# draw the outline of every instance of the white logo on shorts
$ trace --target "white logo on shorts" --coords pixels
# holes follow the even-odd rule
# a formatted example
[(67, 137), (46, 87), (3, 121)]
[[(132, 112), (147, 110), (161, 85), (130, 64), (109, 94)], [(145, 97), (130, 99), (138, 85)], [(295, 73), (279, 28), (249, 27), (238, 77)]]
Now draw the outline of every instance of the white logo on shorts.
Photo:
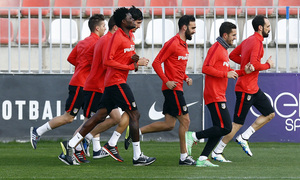
[(251, 95), (248, 95), (247, 98), (248, 101), (252, 100), (251, 99)]
[(132, 106), (135, 108), (136, 107), (136, 103), (134, 102), (132, 102)]
[(187, 106), (184, 106), (182, 107), (183, 111), (187, 111)]
[(73, 112), (75, 115), (78, 111), (78, 109), (76, 108), (74, 108)]
[(224, 103), (222, 103), (221, 106), (222, 109), (225, 109), (226, 108), (226, 104)]

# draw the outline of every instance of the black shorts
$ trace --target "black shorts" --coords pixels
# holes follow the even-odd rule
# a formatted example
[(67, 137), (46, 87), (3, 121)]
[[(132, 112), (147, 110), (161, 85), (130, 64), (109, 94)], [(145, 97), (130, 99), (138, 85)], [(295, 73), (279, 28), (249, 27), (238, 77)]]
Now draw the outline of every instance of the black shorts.
[(76, 116), (80, 109), (81, 108), (83, 108), (84, 101), (83, 88), (84, 87), (77, 86), (73, 86), (69, 85), (69, 95), (67, 100), (66, 101), (65, 111), (70, 113), (72, 116)]
[(111, 111), (111, 110), (117, 108), (115, 107), (120, 107), (123, 111), (128, 110), (137, 110), (137, 106), (132, 92), (128, 84), (124, 83), (122, 84), (121, 84), (110, 86), (105, 88), (102, 98), (100, 102), (100, 108), (106, 108), (108, 115)]
[(267, 116), (275, 112), (268, 98), (264, 93), (264, 92), (259, 89), (257, 93), (253, 94), (249, 94), (242, 92), (236, 92), (236, 102), (234, 116), (234, 121), (235, 123), (243, 125), (244, 123), (249, 110), (251, 108), (252, 104), (262, 115)]
[(227, 107), (226, 102), (212, 102), (214, 103), (207, 104), (207, 106), (210, 112), (212, 121), (213, 122), (213, 126), (215, 126), (219, 127), (223, 129), (227, 129), (230, 132), (232, 128), (232, 123), (229, 112)]
[(163, 106), (163, 114), (168, 114), (174, 117), (175, 117), (189, 113), (188, 112), (188, 108), (186, 104), (184, 96), (182, 91), (170, 90), (164, 90), (163, 93), (165, 100)]
[(89, 118), (95, 114), (96, 112), (100, 107), (100, 101), (102, 97), (103, 93), (96, 92), (92, 91), (84, 91), (84, 109), (83, 107), (84, 113), (84, 117)]

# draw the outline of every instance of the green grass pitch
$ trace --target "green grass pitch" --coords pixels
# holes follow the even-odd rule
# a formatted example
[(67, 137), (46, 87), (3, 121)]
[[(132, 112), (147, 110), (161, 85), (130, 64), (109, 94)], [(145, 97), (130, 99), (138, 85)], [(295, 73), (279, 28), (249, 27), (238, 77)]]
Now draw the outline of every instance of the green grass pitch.
[[(220, 163), (211, 161), (221, 166), (216, 168), (204, 168), (181, 166), (178, 165), (179, 157), (179, 142), (157, 142), (153, 141), (141, 142), (141, 148), (145, 155), (157, 157), (157, 161), (152, 165), (144, 167), (136, 167), (132, 165), (132, 146), (128, 151), (124, 150), (124, 142), (118, 142), (120, 154), (124, 159), (123, 163), (118, 162), (109, 157), (102, 159), (95, 160), (88, 158), (91, 162), (88, 164), (82, 164), (79, 166), (68, 166), (61, 162), (57, 157), (60, 153), (61, 149), (58, 141), (45, 141), (41, 140), (38, 144), (36, 150), (33, 150), (30, 143), (18, 143), (14, 142), (6, 143), (0, 143), (0, 179), (271, 179), (300, 179), (300, 143), (250, 143), (250, 147), (253, 153), (253, 157), (249, 157), (245, 154), (240, 146), (234, 142), (230, 142), (225, 151), (226, 158), (234, 162), (231, 163)], [(204, 143), (200, 143), (193, 147), (192, 154), (195, 160), (198, 158), (203, 148)]]

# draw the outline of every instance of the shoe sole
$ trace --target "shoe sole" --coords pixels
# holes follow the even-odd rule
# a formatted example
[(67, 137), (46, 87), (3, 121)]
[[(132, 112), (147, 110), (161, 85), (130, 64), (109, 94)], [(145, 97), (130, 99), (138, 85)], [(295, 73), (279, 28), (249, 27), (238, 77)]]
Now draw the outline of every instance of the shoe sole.
[(156, 159), (153, 160), (147, 163), (143, 163), (142, 165), (142, 163), (138, 164), (132, 164), (135, 166), (146, 166), (150, 165), (156, 161)]
[(224, 161), (219, 160), (216, 158), (212, 157), (212, 160), (223, 163), (225, 162), (226, 163), (231, 163), (233, 161), (225, 160), (226, 161), (222, 160)]
[(106, 155), (104, 156), (93, 156), (93, 159), (101, 159), (107, 157), (111, 156), (110, 155)]
[(72, 165), (70, 164), (66, 161), (63, 159), (59, 157), (61, 156), (58, 156), (59, 161), (60, 160), (64, 163), (68, 165)]
[(32, 133), (34, 128), (32, 126), (30, 129), (30, 141), (33, 148), (33, 149), (37, 149), (36, 148), (33, 143), (32, 138), (33, 133), (32, 135)]
[(106, 147), (103, 147), (103, 150), (107, 153), (114, 159), (120, 162), (123, 162), (123, 160), (119, 159), (112, 154), (111, 153)]

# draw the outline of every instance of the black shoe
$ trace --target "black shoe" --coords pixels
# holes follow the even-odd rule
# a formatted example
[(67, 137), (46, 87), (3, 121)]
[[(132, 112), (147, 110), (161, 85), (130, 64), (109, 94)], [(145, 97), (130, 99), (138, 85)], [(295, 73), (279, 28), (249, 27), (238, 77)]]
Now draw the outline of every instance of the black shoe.
[(78, 165), (80, 164), (76, 162), (73, 152), (74, 151), (72, 147), (68, 146), (68, 141), (63, 141), (65, 142), (60, 142), (62, 150), (63, 150), (63, 153), (59, 156), (58, 157), (60, 160), (68, 165)]
[(128, 125), (127, 128), (125, 136), (124, 144), (125, 150), (128, 150), (130, 143), (131, 145), (132, 139), (130, 134), (130, 130)]
[(142, 153), (139, 158), (140, 159), (134, 160), (133, 161), (133, 165), (136, 166), (146, 166), (152, 164), (154, 161), (155, 163), (156, 158), (154, 157), (148, 157), (144, 155), (142, 154), (144, 153)]
[(124, 160), (119, 154), (117, 146), (113, 147), (108, 145), (110, 144), (106, 143), (103, 147), (103, 150), (108, 153), (111, 157), (120, 162), (123, 162)]
[(196, 161), (191, 157), (193, 156), (187, 156), (185, 160), (183, 162), (180, 158), (179, 163), (179, 165), (192, 165), (190, 166), (196, 165)]
[(75, 150), (75, 153), (74, 154), (78, 162), (83, 163), (88, 163), (91, 162), (87, 160), (85, 156), (85, 154), (83, 150), (79, 151)]
[(99, 151), (93, 151), (93, 159), (101, 159), (102, 158), (107, 157), (111, 154), (109, 154), (105, 151), (104, 151), (102, 147)]

